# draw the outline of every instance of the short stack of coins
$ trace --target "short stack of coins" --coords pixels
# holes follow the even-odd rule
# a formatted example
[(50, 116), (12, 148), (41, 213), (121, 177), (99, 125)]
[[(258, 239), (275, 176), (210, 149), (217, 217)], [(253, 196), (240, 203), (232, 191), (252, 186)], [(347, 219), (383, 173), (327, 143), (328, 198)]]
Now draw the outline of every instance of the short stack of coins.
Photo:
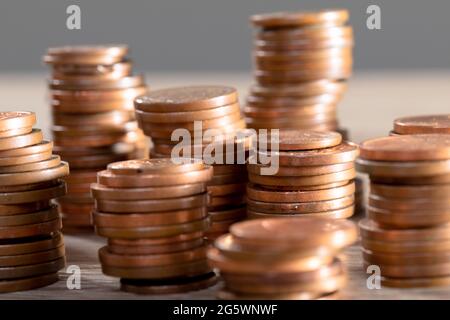
[(107, 275), (121, 278), (121, 289), (130, 292), (148, 294), (176, 293), (204, 288), (214, 284), (217, 279), (206, 261), (206, 251), (207, 245), (204, 239), (204, 235), (210, 224), (207, 207), (208, 199), (206, 184), (212, 177), (213, 171), (212, 166), (204, 165), (201, 161), (190, 159), (181, 164), (174, 164), (171, 159), (132, 160), (109, 164), (107, 169), (98, 173), (98, 183), (92, 185), (92, 194), (95, 199), (95, 210), (92, 217), (98, 235), (108, 238), (108, 245), (100, 249), (99, 254), (103, 272)]
[(58, 200), (63, 217), (65, 231), (92, 230), (90, 215), (93, 205), (93, 200), (90, 196), (90, 184), (95, 182), (97, 171), (105, 169), (107, 164), (112, 162), (146, 157), (147, 150), (145, 138), (134, 119), (133, 98), (147, 92), (143, 76), (132, 74), (132, 62), (127, 58), (128, 48), (122, 44), (111, 46), (77, 46), (49, 48), (43, 60), (53, 68), (49, 83), (53, 122), (52, 130), (55, 144), (55, 152), (71, 165), (71, 174), (67, 179), (68, 195)]
[(391, 135), (423, 134), (450, 134), (450, 114), (441, 114), (439, 115), (432, 115), (420, 116), (404, 117), (394, 120), (394, 129), (391, 133)]
[(258, 159), (265, 158), (278, 159), (278, 169), (274, 172), (263, 172), (273, 165), (259, 164), (260, 161), (250, 157), (248, 166), (249, 182), (247, 189), (247, 212), (249, 218), (285, 217), (290, 216), (309, 216), (342, 219), (352, 217), (354, 210), (354, 198), (355, 188), (354, 179), (356, 174), (354, 162), (359, 153), (358, 146), (350, 142), (343, 142), (340, 134), (336, 132), (327, 132), (292, 130), (280, 130), (278, 137), (278, 151), (272, 150), (273, 145), (269, 144), (267, 151), (259, 149), (256, 155)]
[(357, 228), (351, 221), (322, 219), (303, 217), (299, 218), (269, 219), (252, 220), (234, 224), (230, 229), (230, 233), (220, 237), (214, 242), (214, 246), (208, 250), (208, 259), (211, 265), (218, 270), (224, 281), (224, 288), (219, 293), (220, 299), (270, 300), (338, 299), (338, 291), (345, 286), (347, 278), (345, 266), (338, 257), (341, 250), (355, 242), (357, 235)]
[(381, 269), (381, 285), (396, 287), (430, 287), (450, 284), (450, 138), (450, 134), (419, 134), (417, 135), (400, 135), (368, 140), (361, 144), (361, 154), (357, 162), (358, 169), (368, 174), (371, 182), (369, 200), (367, 210), (367, 218), (360, 222), (363, 255), (365, 266), (376, 265)]
[(316, 12), (286, 12), (255, 15), (251, 17), (251, 23), (259, 29), (255, 35), (253, 55), (255, 68), (254, 74), (256, 83), (251, 87), (245, 109), (246, 122), (249, 128), (289, 128), (325, 131), (340, 131), (338, 123), (336, 107), (346, 89), (346, 81), (350, 78), (352, 71), (353, 28), (347, 25), (349, 14), (347, 10), (328, 10)]
[(34, 289), (52, 284), (58, 280), (58, 273), (65, 265), (65, 250), (61, 232), (62, 225), (57, 206), (51, 201), (66, 194), (66, 185), (62, 178), (68, 175), (69, 171), (67, 163), (61, 162), (59, 156), (52, 155), (52, 142), (43, 140), (41, 129), (33, 129), (36, 119), (35, 114), (31, 112), (0, 112), (0, 293)]
[[(237, 92), (234, 88), (223, 86), (189, 86), (154, 91), (135, 100), (136, 114), (139, 123), (145, 134), (152, 138), (153, 146), (151, 158), (172, 157), (184, 157), (201, 159), (214, 167), (214, 176), (208, 184), (208, 191), (211, 197), (209, 207), (212, 222), (208, 235), (208, 239), (213, 239), (219, 235), (228, 232), (228, 227), (233, 223), (245, 218), (245, 199), (246, 171), (245, 162), (247, 158), (249, 145), (247, 133), (241, 130), (246, 126), (241, 116)], [(180, 136), (176, 136), (176, 141), (171, 140), (172, 132), (178, 129), (186, 129), (190, 137), (184, 137), (179, 141)], [(184, 147), (173, 155), (174, 148), (180, 148), (180, 144)]]

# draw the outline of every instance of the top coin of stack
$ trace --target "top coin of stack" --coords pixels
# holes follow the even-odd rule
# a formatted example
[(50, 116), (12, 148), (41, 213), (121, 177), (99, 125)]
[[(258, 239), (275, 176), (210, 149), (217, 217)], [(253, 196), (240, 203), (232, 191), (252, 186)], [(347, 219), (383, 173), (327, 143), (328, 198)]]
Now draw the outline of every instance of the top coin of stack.
[(277, 217), (297, 215), (304, 215), (340, 219), (352, 216), (354, 209), (354, 199), (355, 185), (353, 181), (356, 174), (354, 162), (359, 153), (357, 146), (350, 142), (343, 142), (340, 134), (335, 132), (323, 132), (292, 130), (280, 130), (279, 135), (279, 151), (267, 150), (258, 150), (258, 159), (265, 158), (271, 158), (273, 163), (278, 158), (279, 166), (277, 172), (271, 175), (264, 175), (263, 169), (268, 169), (268, 165), (258, 164), (254, 157), (250, 157), (248, 166), (249, 178), (250, 183), (247, 188), (247, 200), (248, 216), (252, 218)]
[(285, 300), (293, 300), (335, 298), (338, 290), (345, 286), (347, 277), (345, 267), (338, 257), (339, 251), (352, 244), (357, 239), (357, 227), (349, 221), (300, 217), (302, 218), (268, 219), (263, 219), (241, 222), (233, 225), (230, 229), (230, 234), (219, 237), (208, 251), (208, 258), (211, 265), (219, 270), (225, 284), (225, 289), (219, 293), (219, 298), (226, 299), (233, 299), (264, 300), (268, 299)]
[(390, 135), (420, 134), (450, 134), (450, 114), (442, 114), (440, 115), (436, 115), (416, 116), (399, 118), (394, 121), (394, 129)]
[(65, 160), (69, 162), (72, 169), (71, 175), (67, 179), (69, 195), (59, 200), (63, 216), (65, 229), (75, 229), (91, 226), (90, 215), (93, 203), (89, 193), (89, 184), (95, 182), (97, 171), (103, 169), (111, 162), (144, 157), (147, 153), (145, 138), (134, 120), (133, 98), (147, 92), (143, 77), (139, 75), (132, 75), (132, 62), (127, 58), (128, 48), (123, 45), (112, 45), (110, 46), (76, 46), (49, 48), (43, 60), (52, 67), (52, 77), (49, 83), (54, 126), (52, 128), (55, 144), (55, 151)]
[(58, 280), (57, 272), (65, 266), (65, 254), (63, 240), (60, 231), (62, 226), (57, 206), (51, 203), (53, 199), (63, 196), (66, 192), (65, 182), (60, 179), (68, 175), (69, 171), (67, 163), (61, 162), (59, 156), (52, 155), (52, 142), (43, 140), (42, 130), (32, 128), (36, 121), (35, 114), (30, 112), (0, 112), (0, 292), (8, 292), (32, 289), (48, 285)]
[(450, 284), (450, 140), (450, 134), (419, 134), (417, 135), (401, 135), (369, 140), (361, 143), (361, 157), (357, 161), (358, 168), (369, 175), (371, 182), (368, 209), (368, 218), (360, 223), (364, 261), (366, 265), (376, 264), (381, 268), (382, 283), (387, 286), (402, 287), (425, 287)]
[(351, 26), (347, 25), (349, 14), (347, 10), (328, 10), (316, 12), (287, 12), (255, 15), (250, 18), (253, 25), (260, 29), (255, 35), (253, 55), (254, 59), (256, 84), (251, 87), (245, 110), (246, 121), (249, 128), (290, 128), (316, 130), (336, 130), (338, 126), (336, 107), (346, 89), (346, 81), (352, 74), (352, 60), (353, 32)]

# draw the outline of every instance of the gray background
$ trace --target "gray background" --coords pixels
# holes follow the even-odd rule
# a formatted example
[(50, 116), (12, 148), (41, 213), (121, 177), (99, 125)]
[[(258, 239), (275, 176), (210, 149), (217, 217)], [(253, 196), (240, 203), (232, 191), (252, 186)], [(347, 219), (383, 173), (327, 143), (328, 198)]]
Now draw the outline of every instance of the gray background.
[[(355, 56), (356, 69), (416, 69), (433, 68), (446, 69), (450, 64), (450, 0), (396, 0), (374, 1), (355, 0), (347, 1), (303, 0), (299, 1), (279, 0), (88, 0), (84, 1), (66, 0), (1, 0), (0, 9), (0, 72), (35, 71), (45, 71), (40, 59), (48, 46), (82, 43), (126, 43), (130, 45), (136, 67), (144, 71), (206, 71), (210, 70), (247, 71), (251, 66), (250, 54), (252, 30), (248, 22), (248, 16), (255, 13), (288, 10), (298, 10), (333, 7), (342, 7), (351, 9), (351, 22), (355, 30), (356, 43)], [(80, 4), (82, 12), (82, 31), (70, 31), (65, 28), (66, 8), (70, 4)], [(382, 12), (382, 31), (369, 31), (366, 27), (366, 9), (369, 4), (379, 4)]]

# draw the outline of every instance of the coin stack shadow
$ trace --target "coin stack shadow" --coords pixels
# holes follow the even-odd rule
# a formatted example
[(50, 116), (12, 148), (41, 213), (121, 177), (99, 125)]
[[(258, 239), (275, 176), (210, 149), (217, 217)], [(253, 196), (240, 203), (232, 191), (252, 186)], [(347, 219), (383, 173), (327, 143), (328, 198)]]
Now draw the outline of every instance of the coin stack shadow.
[(201, 289), (215, 284), (217, 280), (207, 263), (206, 256), (207, 243), (203, 237), (210, 224), (207, 210), (208, 196), (205, 184), (211, 179), (213, 172), (212, 168), (197, 160), (177, 165), (169, 159), (151, 159), (146, 160), (133, 160), (109, 164), (107, 170), (98, 173), (98, 183), (91, 186), (96, 208), (92, 215), (97, 234), (108, 238), (108, 245), (100, 249), (99, 254), (103, 272), (108, 275), (121, 278), (121, 289), (130, 292), (148, 294), (176, 293)]
[(380, 268), (382, 285), (394, 287), (430, 287), (450, 284), (450, 253), (449, 249), (450, 233), (450, 134), (419, 134), (415, 135), (394, 136), (369, 140), (361, 143), (361, 155), (357, 162), (358, 169), (368, 174), (371, 182), (366, 219), (360, 221), (364, 266), (375, 265)]
[[(295, 130), (280, 130), (278, 151), (269, 150), (272, 146), (268, 144), (268, 151), (259, 149), (256, 155), (249, 158), (249, 163), (247, 167), (249, 175), (249, 183), (247, 189), (247, 209), (248, 217), (252, 219), (261, 218), (295, 216), (303, 215), (341, 219), (352, 217), (354, 210), (354, 201), (355, 185), (353, 180), (356, 174), (354, 162), (359, 153), (357, 146), (350, 142), (343, 142), (340, 134), (336, 132), (326, 132)], [(276, 173), (262, 171), (268, 169), (268, 166), (258, 163), (259, 159), (275, 158), (277, 157), (280, 164)]]
[(133, 99), (137, 96), (148, 92), (142, 75), (132, 75), (132, 62), (126, 56), (129, 50), (125, 45), (117, 46), (77, 46), (49, 48), (43, 60), (53, 68), (49, 83), (53, 122), (52, 130), (55, 144), (55, 152), (71, 165), (71, 175), (66, 178), (68, 195), (58, 200), (63, 217), (64, 232), (79, 232), (92, 230), (91, 212), (93, 207), (93, 200), (90, 196), (90, 184), (96, 181), (96, 172), (105, 168), (108, 163), (130, 159), (145, 158), (147, 154), (147, 141), (134, 119)]
[(338, 299), (338, 290), (346, 285), (347, 277), (344, 264), (338, 257), (340, 251), (355, 242), (357, 235), (357, 228), (351, 221), (322, 219), (302, 217), (301, 218), (263, 219), (241, 222), (233, 225), (230, 229), (230, 233), (219, 237), (208, 251), (208, 260), (213, 267), (217, 268), (224, 281), (224, 289), (217, 294), (220, 299), (271, 300)]
[(251, 17), (252, 24), (259, 29), (255, 36), (253, 54), (255, 70), (254, 74), (256, 83), (251, 88), (244, 111), (248, 128), (289, 128), (315, 130), (336, 130), (342, 133), (346, 141), (348, 138), (345, 129), (339, 129), (336, 107), (346, 90), (346, 81), (350, 78), (352, 71), (352, 58), (353, 34), (352, 27), (347, 25), (349, 14), (347, 10), (336, 10), (332, 11), (276, 13), (255, 15)]
[(36, 119), (35, 114), (30, 112), (0, 112), (0, 293), (35, 289), (52, 284), (58, 280), (58, 271), (65, 267), (65, 252), (63, 238), (60, 232), (62, 227), (57, 205), (53, 204), (52, 200), (62, 196), (67, 192), (65, 182), (60, 179), (69, 174), (69, 169), (67, 163), (61, 162), (59, 156), (52, 155), (52, 142), (43, 140), (41, 129), (33, 129)]
[[(245, 218), (245, 201), (246, 169), (245, 162), (247, 158), (249, 145), (245, 131), (240, 131), (246, 126), (241, 116), (237, 92), (234, 88), (223, 86), (189, 86), (154, 91), (135, 100), (136, 116), (140, 126), (146, 135), (152, 137), (153, 147), (150, 158), (184, 157), (201, 159), (214, 166), (214, 176), (208, 184), (208, 190), (210, 197), (209, 209), (212, 222), (206, 237), (211, 240), (228, 231), (228, 227), (233, 223)], [(189, 136), (182, 139), (184, 147), (173, 156), (172, 151), (179, 142), (170, 140), (173, 131), (179, 129), (186, 129)], [(207, 129), (210, 134), (204, 135)], [(206, 148), (210, 151), (207, 155)]]

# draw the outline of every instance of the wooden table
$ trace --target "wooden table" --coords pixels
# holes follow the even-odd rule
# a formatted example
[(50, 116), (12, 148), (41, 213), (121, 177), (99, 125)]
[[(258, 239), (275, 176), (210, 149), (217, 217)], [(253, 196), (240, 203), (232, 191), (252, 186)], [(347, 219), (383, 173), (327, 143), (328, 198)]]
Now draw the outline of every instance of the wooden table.
[[(428, 72), (383, 73), (375, 73), (357, 74), (351, 83), (349, 91), (340, 107), (340, 117), (344, 126), (350, 129), (353, 140), (357, 142), (370, 137), (386, 135), (392, 126), (392, 121), (395, 117), (406, 115), (440, 113), (448, 113), (450, 109), (449, 73)], [(94, 235), (75, 236), (66, 234), (65, 239), (68, 265), (78, 265), (81, 269), (81, 290), (67, 290), (66, 282), (68, 275), (61, 271), (61, 280), (53, 285), (37, 290), (0, 295), (0, 299), (213, 299), (220, 284), (208, 289), (187, 294), (158, 296), (139, 296), (119, 291), (119, 280), (102, 274), (98, 260), (97, 251), (106, 241)], [(38, 116), (38, 126), (48, 132), (50, 111), (46, 104), (45, 74), (27, 75), (0, 75), (0, 111), (13, 110), (34, 110)], [(363, 270), (359, 247), (355, 245), (347, 250), (347, 263), (349, 270), (349, 284), (342, 292), (342, 299), (450, 299), (450, 287), (425, 289), (400, 289), (382, 288), (378, 290), (368, 290), (366, 284), (367, 275)], [(247, 74), (223, 73), (199, 74), (152, 74), (147, 77), (150, 87), (155, 88), (191, 84), (224, 84), (236, 86), (244, 97), (251, 78)]]

